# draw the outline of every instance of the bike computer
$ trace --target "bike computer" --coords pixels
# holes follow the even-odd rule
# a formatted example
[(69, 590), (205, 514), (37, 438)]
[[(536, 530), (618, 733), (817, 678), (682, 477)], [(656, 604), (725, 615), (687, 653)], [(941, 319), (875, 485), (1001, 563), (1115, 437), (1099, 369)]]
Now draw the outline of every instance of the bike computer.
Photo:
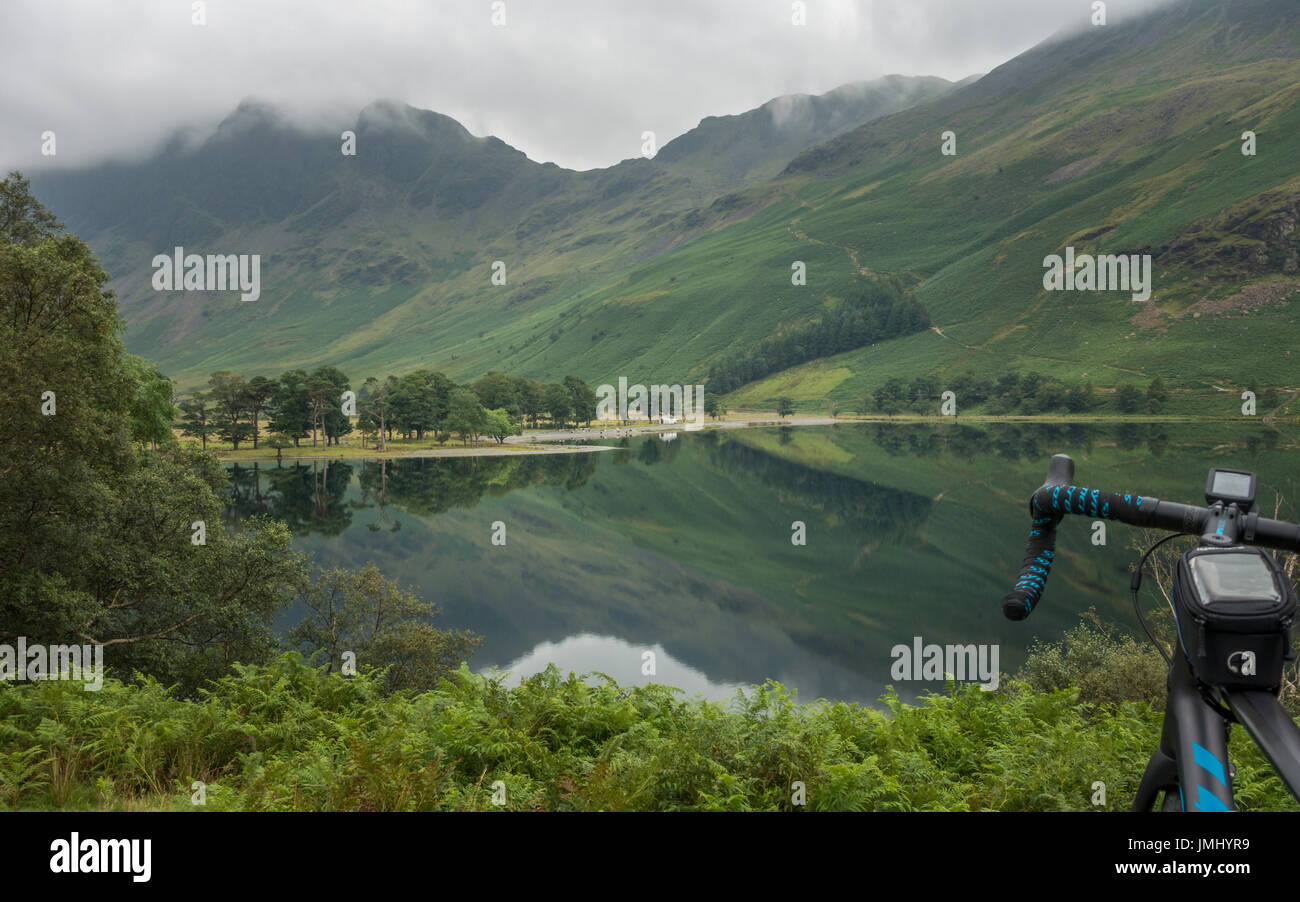
[(1213, 467), (1209, 472), (1205, 494), (1208, 502), (1222, 501), (1226, 504), (1235, 502), (1243, 512), (1249, 511), (1254, 504), (1256, 495), (1257, 477), (1255, 473)]

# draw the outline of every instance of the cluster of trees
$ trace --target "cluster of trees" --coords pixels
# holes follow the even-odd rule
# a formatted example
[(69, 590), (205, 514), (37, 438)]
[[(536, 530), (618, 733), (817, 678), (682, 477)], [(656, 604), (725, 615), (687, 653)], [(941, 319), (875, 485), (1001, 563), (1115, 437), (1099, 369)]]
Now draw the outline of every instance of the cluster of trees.
[[(293, 549), (286, 524), (259, 516), (229, 528), (224, 521), (227, 474), (214, 457), (171, 441), (171, 384), (156, 368), (125, 353), (120, 337), (121, 324), (108, 276), (82, 240), (67, 231), (31, 194), (27, 180), (15, 172), (0, 182), (0, 642), (13, 644), (21, 635), (32, 645), (103, 644), (105, 665), (116, 675), (145, 674), (190, 693), (240, 664), (267, 663), (284, 650), (273, 628), (276, 617), (304, 601), (312, 619), (293, 635), (304, 650), (330, 652), (317, 638), (340, 623), (323, 623), (322, 599), (335, 599), (348, 623), (369, 624), (340, 634), (360, 661), (394, 663), (400, 678), (424, 685), (452, 659), (469, 653), (469, 637), (451, 635), (431, 644), (430, 609), (369, 571), (353, 577), (317, 573), (305, 557)], [(216, 379), (217, 400), (237, 423), (268, 414), (277, 386), (263, 387), (251, 401), (235, 377)], [(317, 429), (331, 430), (328, 414), (316, 413)], [(157, 443), (157, 451), (142, 450), (136, 443)]]
[(195, 393), (180, 404), (182, 434), (201, 440), (204, 450), (210, 436), (230, 443), (237, 450), (241, 442), (250, 441), (257, 448), (264, 422), (275, 433), (293, 441), (295, 447), (301, 439), (310, 435), (314, 446), (319, 439), (328, 445), (354, 430), (350, 419), (343, 415), (340, 398), (350, 387), (347, 377), (334, 367), (321, 367), (309, 374), (302, 370), (287, 371), (277, 380), (259, 376), (248, 379), (228, 371), (211, 373), (208, 391)]
[(930, 318), (924, 307), (903, 289), (899, 281), (892, 279), (873, 280), (860, 292), (810, 323), (782, 329), (750, 351), (714, 364), (708, 375), (708, 389), (714, 393), (726, 393), (770, 374), (816, 358), (823, 357), (865, 346), (881, 340), (914, 333), (929, 328)]
[(442, 372), (423, 370), (382, 379), (371, 377), (356, 391), (356, 417), (348, 416), (341, 401), (345, 393), (353, 390), (348, 376), (333, 366), (322, 366), (310, 372), (298, 369), (285, 372), (277, 379), (260, 376), (249, 378), (223, 370), (210, 375), (208, 391), (196, 393), (180, 405), (182, 434), (201, 440), (204, 449), (210, 436), (230, 443), (237, 450), (240, 443), (250, 441), (257, 449), (265, 426), (270, 431), (269, 444), (273, 447), (298, 447), (303, 439), (337, 445), (342, 437), (357, 431), (383, 448), (396, 436), (420, 441), (431, 435), (444, 442), (454, 434), (466, 443), (486, 434), (499, 442), (518, 432), (525, 421), (535, 427), (543, 417), (558, 426), (591, 421), (596, 416), (596, 395), (593, 389), (574, 375), (549, 385), (492, 371), (472, 384), (457, 384)]
[(399, 377), (390, 376), (383, 380), (368, 378), (358, 393), (358, 428), (366, 435), (373, 436), (381, 449), (398, 433), (406, 438), (422, 439), (431, 433), (443, 440), (454, 433), (466, 442), (479, 435), (489, 435), (499, 443), (526, 424), (537, 427), (543, 416), (558, 428), (595, 419), (597, 402), (595, 391), (575, 375), (566, 376), (563, 382), (543, 383), (492, 371), (471, 384), (458, 386), (442, 373), (422, 370)]
[(1157, 376), (1144, 391), (1137, 386), (1130, 384), (1123, 384), (1116, 389), (1116, 403), (1119, 410), (1125, 413), (1136, 413), (1140, 412), (1159, 413), (1167, 400), (1168, 395), (1161, 378)]
[[(1032, 372), (1023, 374), (1012, 370), (994, 379), (961, 374), (941, 385), (937, 377), (931, 375), (916, 377), (909, 382), (897, 377), (890, 378), (882, 387), (864, 399), (858, 406), (863, 413), (872, 411), (892, 414), (907, 411), (932, 412), (945, 390), (954, 392), (960, 410), (988, 402), (988, 412), (998, 415), (1064, 412), (1079, 413), (1094, 409), (1101, 402), (1091, 381), (1073, 384)], [(1157, 376), (1145, 390), (1130, 384), (1120, 385), (1115, 394), (1117, 408), (1124, 413), (1159, 413), (1169, 397), (1162, 380)]]

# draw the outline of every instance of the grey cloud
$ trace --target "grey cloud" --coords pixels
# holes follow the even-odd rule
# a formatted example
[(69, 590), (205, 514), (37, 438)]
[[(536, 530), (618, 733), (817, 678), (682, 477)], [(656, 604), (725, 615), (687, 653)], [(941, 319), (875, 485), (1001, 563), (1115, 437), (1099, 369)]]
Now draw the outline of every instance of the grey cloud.
[[(507, 27), (491, 26), (491, 0), (442, 0), (436, 3), (321, 0), (308, 4), (251, 0), (207, 0), (205, 27), (191, 25), (190, 3), (176, 0), (6, 0), (0, 7), (0, 167), (82, 166), (111, 157), (148, 153), (180, 128), (207, 134), (245, 98), (258, 97), (314, 125), (345, 126), (372, 99), (393, 98), (454, 117), (476, 135), (493, 134), (536, 159), (578, 169), (605, 166), (640, 153), (642, 131), (654, 130), (661, 146), (708, 116), (743, 112), (781, 94), (823, 93), (838, 86), (894, 73), (960, 78), (990, 69), (1064, 28), (1086, 27), (1092, 0), (807, 0), (807, 27), (792, 26), (790, 0), (658, 0), (633, 4), (603, 0), (506, 0)], [(1111, 0), (1111, 19), (1154, 4), (1145, 0)], [(57, 133), (58, 156), (51, 160), (40, 157), (40, 134), (48, 129)]]

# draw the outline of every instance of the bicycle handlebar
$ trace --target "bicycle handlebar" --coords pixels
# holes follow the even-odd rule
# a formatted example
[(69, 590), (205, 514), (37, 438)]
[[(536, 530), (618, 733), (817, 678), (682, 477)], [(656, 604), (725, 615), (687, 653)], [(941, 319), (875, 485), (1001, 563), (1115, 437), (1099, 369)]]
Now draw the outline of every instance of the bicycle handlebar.
[[(1026, 619), (1041, 599), (1055, 556), (1056, 528), (1066, 514), (1075, 514), (1192, 535), (1205, 534), (1212, 518), (1231, 519), (1239, 516), (1244, 522), (1244, 535), (1240, 542), (1300, 553), (1300, 525), (1238, 512), (1233, 508), (1227, 510), (1168, 502), (1148, 496), (1114, 493), (1073, 485), (1074, 463), (1067, 455), (1059, 454), (1052, 458), (1046, 483), (1035, 491), (1030, 501), (1031, 527), (1026, 556), (1014, 588), (1003, 599), (1003, 615), (1012, 620)], [(1216, 527), (1222, 532), (1223, 522)]]

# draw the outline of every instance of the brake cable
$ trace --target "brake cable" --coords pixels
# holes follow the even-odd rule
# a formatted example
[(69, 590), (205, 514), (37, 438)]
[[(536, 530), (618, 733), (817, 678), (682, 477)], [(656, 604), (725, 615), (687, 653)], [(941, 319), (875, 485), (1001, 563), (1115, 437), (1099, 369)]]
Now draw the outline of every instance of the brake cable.
[[(1172, 539), (1184, 537), (1181, 533), (1171, 533), (1150, 546), (1142, 556), (1131, 580), (1130, 586), (1134, 610), (1138, 620), (1149, 640), (1165, 661), (1167, 666), (1172, 666), (1172, 658), (1155, 638), (1141, 612), (1138, 593), (1142, 582), (1144, 567), (1149, 556), (1159, 547)], [(1175, 624), (1179, 627), (1181, 643), (1181, 628), (1177, 623), (1177, 617), (1175, 611)]]

